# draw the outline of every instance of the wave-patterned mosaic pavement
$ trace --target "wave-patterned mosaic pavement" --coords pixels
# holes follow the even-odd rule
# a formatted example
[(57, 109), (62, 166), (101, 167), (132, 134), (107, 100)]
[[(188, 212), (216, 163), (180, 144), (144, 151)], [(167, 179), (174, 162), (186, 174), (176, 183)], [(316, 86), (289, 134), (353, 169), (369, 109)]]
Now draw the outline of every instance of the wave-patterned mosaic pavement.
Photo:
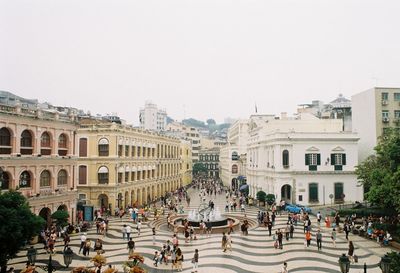
[[(190, 262), (196, 248), (199, 249), (199, 272), (217, 272), (222, 273), (241, 272), (280, 272), (283, 262), (287, 262), (289, 272), (302, 272), (307, 273), (322, 272), (339, 273), (338, 258), (342, 253), (347, 253), (348, 244), (342, 232), (338, 234), (336, 249), (332, 244), (330, 237), (330, 229), (322, 227), (323, 237), (322, 251), (318, 251), (314, 237), (310, 248), (304, 248), (304, 237), (302, 224), (297, 226), (294, 233), (294, 238), (289, 241), (283, 241), (283, 249), (274, 249), (273, 240), (265, 227), (258, 227), (255, 223), (250, 230), (248, 236), (244, 236), (238, 231), (232, 235), (233, 251), (224, 253), (221, 248), (221, 234), (212, 234), (210, 238), (202, 234), (195, 240), (189, 243), (185, 243), (182, 234), (179, 235), (179, 243), (184, 255), (183, 272), (191, 272), (192, 266)], [(133, 238), (136, 243), (136, 251), (142, 254), (145, 258), (145, 266), (148, 271), (156, 273), (167, 272), (172, 272), (171, 265), (159, 265), (156, 269), (153, 265), (152, 258), (155, 251), (159, 251), (165, 242), (172, 239), (172, 232), (167, 229), (165, 217), (155, 221), (150, 221), (143, 224), (140, 237), (133, 228)], [(106, 237), (96, 234), (95, 228), (86, 233), (94, 245), (95, 239), (100, 238), (104, 241), (103, 247), (107, 262), (117, 267), (122, 273), (122, 263), (127, 260), (127, 241), (122, 239), (121, 231), (123, 224), (129, 223), (135, 227), (126, 216), (122, 221), (118, 218), (111, 218), (108, 233)], [(364, 263), (368, 264), (368, 273), (381, 272), (378, 266), (381, 256), (391, 249), (381, 247), (375, 242), (354, 235), (350, 235), (356, 247), (355, 252), (359, 259), (359, 263), (351, 265), (350, 273), (355, 272), (363, 272)], [(78, 253), (80, 242), (79, 234), (71, 237), (71, 247), (75, 254), (71, 267), (82, 265), (91, 266), (90, 258), (96, 254), (92, 251), (88, 258)], [(60, 272), (67, 272), (71, 270), (63, 267), (62, 244), (61, 239), (56, 246), (57, 253), (53, 255), (53, 263)], [(8, 265), (20, 269), (24, 267), (26, 260), (26, 251), (21, 251), (16, 258), (10, 261)], [(42, 247), (42, 243), (34, 246), (38, 249), (37, 265), (45, 265), (49, 259)], [(185, 207), (185, 212), (197, 208), (199, 203), (197, 192), (191, 190), (192, 201), (190, 207)], [(277, 216), (276, 225), (273, 230), (286, 227), (287, 215)], [(213, 198), (216, 205), (223, 211), (226, 197), (222, 195)], [(247, 218), (255, 220), (258, 209), (253, 206), (246, 210)], [(157, 233), (155, 246), (153, 243), (151, 230), (152, 226), (156, 227)], [(243, 213), (237, 211), (228, 214), (234, 217), (243, 218)], [(313, 230), (316, 231), (316, 222), (313, 218)]]

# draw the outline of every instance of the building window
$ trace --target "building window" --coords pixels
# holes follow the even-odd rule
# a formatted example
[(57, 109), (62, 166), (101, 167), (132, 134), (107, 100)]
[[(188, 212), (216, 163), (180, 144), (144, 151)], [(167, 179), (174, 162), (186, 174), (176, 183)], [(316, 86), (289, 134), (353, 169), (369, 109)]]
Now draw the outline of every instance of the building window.
[(400, 93), (394, 93), (394, 100), (396, 101), (400, 101)]
[(125, 172), (125, 182), (129, 182), (129, 172)]
[(137, 148), (137, 157), (140, 157), (141, 155), (141, 148), (139, 145)]
[(394, 110), (394, 117), (397, 121), (398, 120), (400, 119), (400, 110)]
[(389, 122), (389, 111), (387, 110), (382, 110), (382, 121), (385, 123)]
[(60, 170), (58, 174), (57, 180), (57, 184), (60, 185), (67, 185), (68, 175), (66, 170)]
[(87, 157), (87, 138), (80, 138), (79, 141), (79, 157)]
[(289, 166), (289, 154), (288, 150), (284, 150), (282, 153), (282, 163), (284, 168), (288, 168)]
[(309, 166), (309, 170), (312, 171), (316, 171), (318, 166), (321, 164), (320, 161), (320, 154), (312, 153), (308, 154), (305, 154), (305, 165)]
[(0, 129), (0, 154), (11, 154), (11, 134), (9, 130), (6, 128), (4, 127)]
[(118, 145), (118, 156), (121, 157), (123, 153), (123, 145)]
[(83, 185), (87, 184), (87, 167), (85, 166), (79, 166), (79, 176), (78, 181), (80, 185)]
[(310, 183), (309, 186), (309, 200), (310, 204), (312, 202), (319, 202), (318, 195), (318, 184), (316, 183)]
[(99, 168), (98, 173), (98, 183), (101, 184), (108, 184), (109, 182), (109, 175), (108, 168), (105, 166), (103, 166)]
[(50, 136), (48, 132), (44, 132), (41, 136), (41, 152), (40, 150), (41, 155), (51, 155), (51, 140)]
[(344, 196), (344, 187), (343, 183), (338, 182), (340, 183), (334, 183), (334, 196), (335, 202), (343, 202)]
[(58, 142), (58, 155), (62, 156), (66, 156), (67, 154), (67, 136), (65, 134), (61, 134), (59, 137)]
[(108, 139), (104, 138), (103, 138), (99, 140), (98, 146), (98, 150), (99, 156), (109, 156), (109, 143)]
[(340, 153), (333, 153), (335, 154), (331, 154), (331, 165), (334, 165), (334, 169), (338, 171), (341, 170), (343, 165), (346, 165), (346, 154)]
[(21, 147), (20, 153), (23, 155), (28, 155), (33, 153), (33, 143), (32, 139), (33, 139), (32, 135), (29, 130), (24, 130), (21, 135), (20, 145)]
[(50, 187), (51, 175), (49, 171), (45, 170), (40, 174), (40, 187)]
[(125, 145), (125, 157), (129, 157), (129, 146), (127, 145)]
[(123, 173), (122, 172), (118, 172), (118, 183), (122, 183)]
[(238, 172), (238, 166), (236, 165), (232, 165), (232, 174), (237, 174)]
[(131, 146), (131, 156), (134, 157), (136, 156), (136, 147), (135, 146)]
[(381, 97), (382, 95), (382, 101), (388, 101), (388, 97), (389, 97), (387, 92), (382, 92)]
[(238, 160), (238, 153), (237, 152), (233, 152), (232, 155), (231, 159), (234, 161)]
[(29, 172), (27, 171), (25, 171), (21, 173), (19, 181), (19, 187), (22, 188), (31, 187), (31, 176)]

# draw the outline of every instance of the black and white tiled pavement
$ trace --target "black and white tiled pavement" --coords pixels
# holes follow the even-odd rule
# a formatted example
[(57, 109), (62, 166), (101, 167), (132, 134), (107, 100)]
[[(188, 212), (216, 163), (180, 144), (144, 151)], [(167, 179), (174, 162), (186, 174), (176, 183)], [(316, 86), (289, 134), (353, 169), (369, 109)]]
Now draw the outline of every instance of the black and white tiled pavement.
[[(334, 273), (339, 272), (338, 257), (343, 253), (347, 253), (347, 243), (343, 234), (338, 234), (337, 245), (334, 249), (330, 237), (330, 229), (322, 227), (323, 237), (322, 251), (317, 250), (314, 237), (310, 248), (304, 248), (304, 236), (301, 224), (295, 228), (294, 238), (289, 241), (284, 241), (284, 246), (282, 250), (273, 248), (273, 238), (268, 236), (267, 228), (255, 226), (249, 230), (249, 236), (244, 236), (237, 232), (232, 235), (233, 251), (224, 253), (221, 248), (221, 234), (212, 234), (210, 238), (203, 235), (198, 236), (198, 239), (186, 244), (179, 234), (179, 243), (184, 255), (185, 260), (183, 264), (184, 272), (191, 272), (192, 266), (190, 262), (196, 248), (199, 249), (199, 272), (204, 273), (218, 272), (222, 273), (239, 272), (243, 273), (258, 272), (280, 272), (283, 262), (287, 262), (289, 272), (297, 272), (312, 273), (321, 272)], [(142, 231), (140, 236), (136, 235), (135, 225), (126, 217), (121, 222), (119, 218), (111, 218), (108, 233), (105, 237), (96, 234), (95, 228), (88, 231), (88, 236), (92, 241), (92, 246), (96, 238), (101, 238), (104, 242), (103, 246), (108, 263), (114, 265), (122, 271), (122, 263), (127, 260), (127, 241), (122, 239), (121, 231), (123, 224), (131, 224), (133, 231), (133, 238), (136, 243), (136, 251), (142, 254), (145, 258), (145, 266), (149, 273), (172, 272), (171, 265), (160, 265), (156, 268), (151, 260), (155, 251), (159, 251), (163, 243), (172, 238), (172, 232), (166, 229), (166, 219), (161, 217), (159, 221), (151, 221), (142, 225)], [(364, 262), (368, 265), (368, 273), (381, 272), (378, 265), (381, 256), (385, 254), (389, 249), (381, 247), (376, 243), (357, 236), (350, 235), (356, 247), (355, 253), (359, 258), (359, 263), (351, 265), (350, 273), (363, 271)], [(78, 253), (80, 243), (79, 234), (71, 236), (71, 247), (75, 254), (71, 267), (83, 265), (92, 266), (90, 259), (95, 253), (91, 252), (89, 258)], [(61, 240), (56, 245), (57, 253), (53, 255), (53, 263), (59, 271), (69, 272), (71, 268), (64, 268), (62, 253), (63, 246)], [(19, 269), (24, 267), (26, 260), (26, 251), (21, 251), (15, 259), (9, 261), (9, 265)], [(37, 265), (45, 265), (49, 259), (42, 247), (42, 243), (34, 246), (38, 249)], [(185, 212), (197, 208), (199, 203), (197, 192), (191, 190), (192, 201), (190, 207), (185, 207)], [(275, 230), (286, 226), (287, 215), (277, 216)], [(216, 205), (223, 211), (226, 197), (222, 195), (213, 198)], [(256, 219), (258, 209), (254, 207), (249, 207), (246, 212), (248, 218)], [(151, 230), (152, 225), (157, 228), (156, 244), (153, 245)], [(242, 217), (244, 213), (238, 212), (229, 212), (229, 215)]]

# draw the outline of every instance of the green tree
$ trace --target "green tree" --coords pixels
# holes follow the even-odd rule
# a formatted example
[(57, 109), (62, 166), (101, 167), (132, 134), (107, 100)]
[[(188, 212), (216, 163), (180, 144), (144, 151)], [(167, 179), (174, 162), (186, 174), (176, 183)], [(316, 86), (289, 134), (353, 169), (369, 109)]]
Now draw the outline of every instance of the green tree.
[(275, 201), (275, 195), (273, 194), (267, 194), (266, 196), (266, 200), (267, 204), (271, 206)]
[(194, 164), (193, 167), (193, 173), (196, 174), (203, 172), (207, 172), (208, 171), (204, 164), (199, 162), (198, 162)]
[(58, 226), (64, 227), (68, 225), (68, 221), (69, 215), (68, 211), (62, 210), (58, 210), (52, 214), (51, 217), (51, 218), (56, 220)]
[(208, 126), (212, 125), (216, 125), (216, 121), (215, 120), (210, 118), (209, 120), (208, 118), (206, 122)]
[(256, 197), (259, 202), (263, 203), (264, 206), (266, 201), (267, 195), (264, 191), (259, 191), (258, 193), (257, 191)]
[(400, 253), (398, 252), (393, 252), (393, 250), (390, 254), (389, 252), (388, 255), (391, 259), (390, 265), (391, 265), (390, 273), (400, 273)]
[(359, 165), (356, 168), (356, 173), (359, 180), (367, 191), (366, 192), (365, 197), (368, 201), (381, 207), (391, 207), (400, 212), (400, 161), (400, 134), (395, 130), (390, 130), (381, 137), (377, 146), (375, 147), (376, 155), (372, 155)]
[(6, 265), (8, 260), (14, 257), (17, 253), (26, 243), (29, 240), (34, 236), (39, 234), (40, 229), (45, 225), (45, 221), (41, 217), (37, 216), (30, 211), (28, 203), (25, 197), (18, 192), (14, 191), (11, 191), (0, 194), (0, 265), (3, 269)]

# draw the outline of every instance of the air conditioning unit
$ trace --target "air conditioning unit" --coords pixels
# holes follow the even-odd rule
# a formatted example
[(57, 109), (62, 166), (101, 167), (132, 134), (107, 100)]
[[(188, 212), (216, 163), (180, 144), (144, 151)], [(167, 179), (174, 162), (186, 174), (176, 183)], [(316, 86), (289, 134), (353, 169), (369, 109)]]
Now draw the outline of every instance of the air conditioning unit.
[(388, 123), (389, 122), (389, 118), (387, 117), (383, 117), (382, 120), (384, 123)]
[(388, 106), (388, 101), (386, 100), (382, 100), (382, 105), (386, 106), (387, 104)]

